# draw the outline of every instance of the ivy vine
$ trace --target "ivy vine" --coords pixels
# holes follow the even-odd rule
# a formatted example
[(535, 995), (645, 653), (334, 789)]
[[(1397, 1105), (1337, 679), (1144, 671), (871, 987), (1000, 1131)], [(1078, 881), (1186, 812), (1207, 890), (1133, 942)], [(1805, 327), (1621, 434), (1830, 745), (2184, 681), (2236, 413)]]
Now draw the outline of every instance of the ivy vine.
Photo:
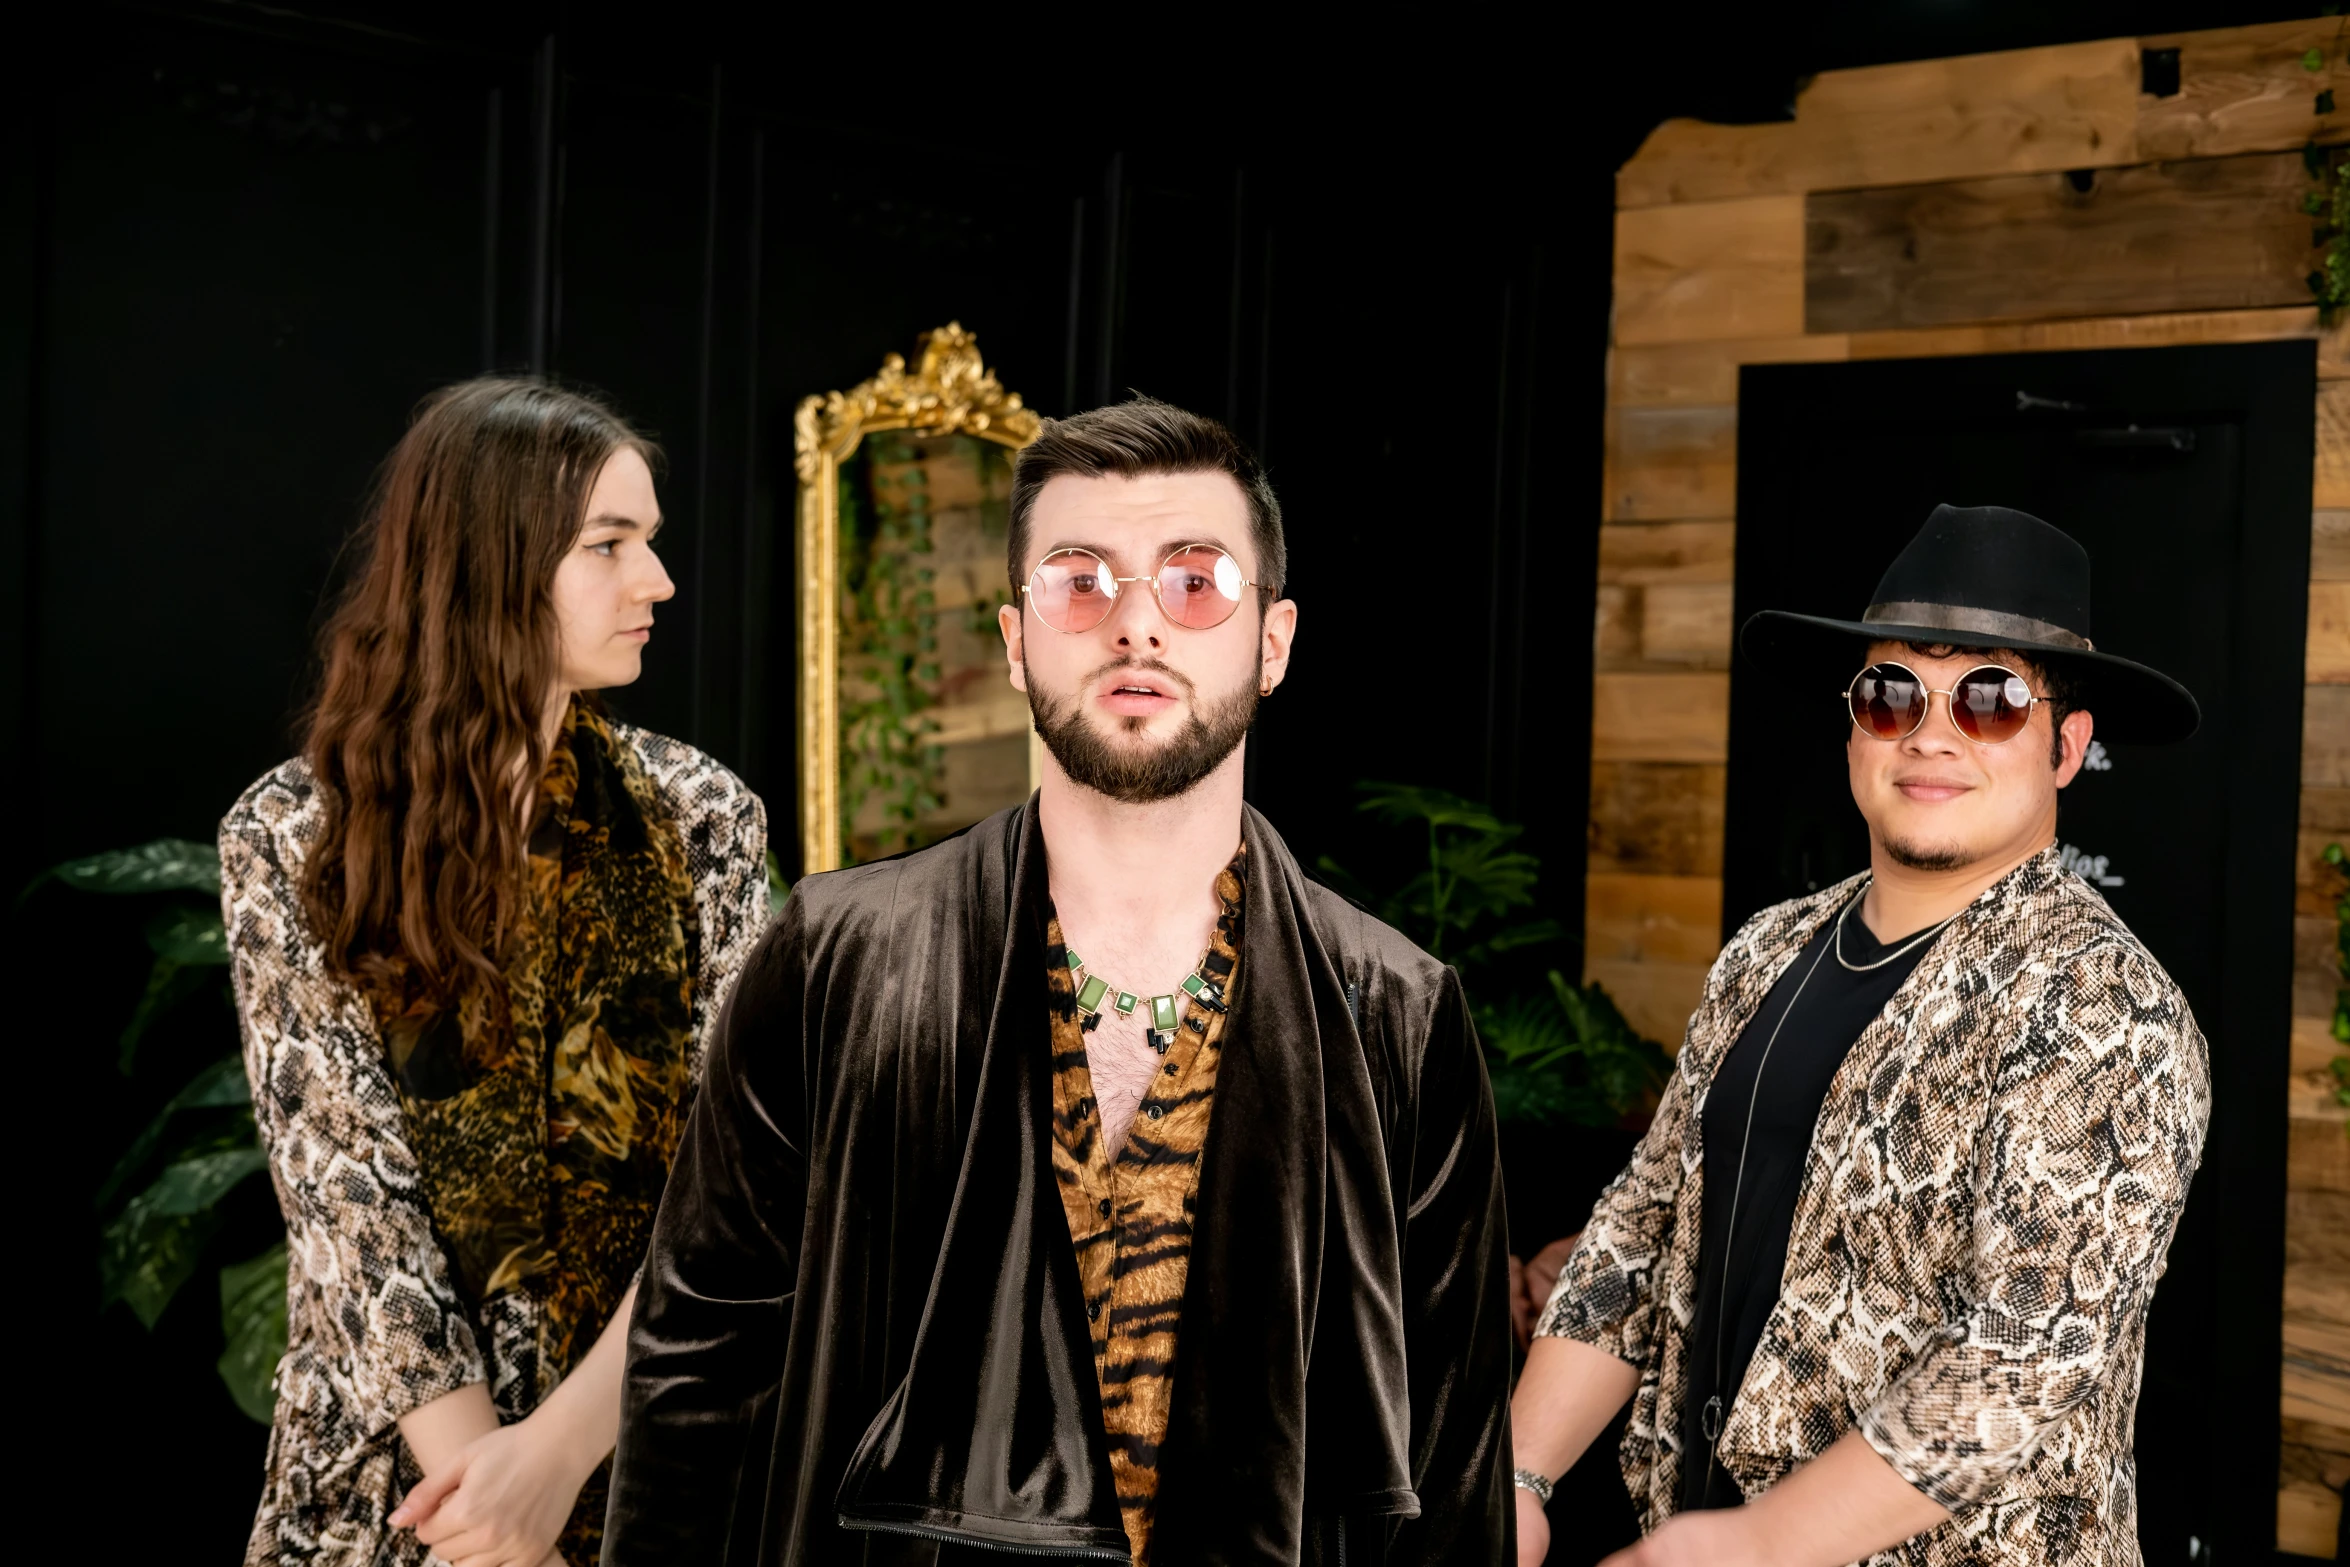
[[(2330, 326), (2345, 304), (2350, 304), (2350, 179), (2343, 178), (2344, 150), (2341, 146), (2323, 146), (2313, 137), (2303, 148), (2303, 164), (2313, 184), (2302, 196), (2302, 211), (2313, 219), (2312, 246), (2322, 251), (2319, 267), (2308, 275), (2307, 284), (2319, 308), (2321, 322)], [(2335, 91), (2328, 86), (2314, 93), (2313, 114), (2321, 119), (2335, 112)], [(2327, 51), (2311, 47), (2300, 60), (2306, 72), (2320, 73), (2327, 64)], [(2334, 40), (2337, 50), (2343, 40), (2339, 26)], [(2329, 5), (2328, 14), (2340, 9)]]
[[(843, 592), (841, 738), (843, 856), (848, 864), (917, 847), (920, 820), (943, 805), (944, 749), (931, 741), (939, 725), (926, 712), (936, 704), (938, 621), (933, 588), (931, 508), (921, 446), (903, 436), (879, 435), (868, 440), (862, 462), (843, 464), (840, 480), (840, 539)], [(868, 803), (879, 798), (882, 825), (862, 843), (856, 825)]]

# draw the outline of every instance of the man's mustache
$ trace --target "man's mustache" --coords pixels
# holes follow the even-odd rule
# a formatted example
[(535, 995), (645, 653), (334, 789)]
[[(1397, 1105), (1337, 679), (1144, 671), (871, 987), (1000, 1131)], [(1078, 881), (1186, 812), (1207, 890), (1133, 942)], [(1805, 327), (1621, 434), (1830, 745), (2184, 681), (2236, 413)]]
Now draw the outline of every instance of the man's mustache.
[(1089, 673), (1082, 684), (1088, 688), (1105, 677), (1118, 672), (1143, 672), (1161, 676), (1181, 689), (1185, 697), (1195, 695), (1194, 682), (1164, 662), (1156, 659), (1127, 657), (1110, 661)]

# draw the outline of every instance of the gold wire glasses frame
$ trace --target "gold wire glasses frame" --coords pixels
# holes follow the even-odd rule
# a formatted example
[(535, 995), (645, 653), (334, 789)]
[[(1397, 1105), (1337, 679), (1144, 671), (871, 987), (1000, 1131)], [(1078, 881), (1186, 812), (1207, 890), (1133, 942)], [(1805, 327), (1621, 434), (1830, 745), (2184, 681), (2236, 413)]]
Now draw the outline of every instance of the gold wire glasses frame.
[[(1978, 745), (2001, 745), (2015, 739), (2028, 725), (2032, 710), (2047, 699), (2031, 691), (2021, 675), (2005, 666), (1987, 663), (1970, 669), (1945, 691), (1924, 686), (1923, 678), (1905, 665), (1891, 661), (1877, 661), (1860, 670), (1840, 695), (1850, 722), (1866, 737), (1891, 743), (1906, 739), (1922, 728), (1931, 711), (1933, 696), (1942, 695), (1951, 714), (1954, 729), (1958, 727), (1955, 697), (1958, 689), (1987, 670), (2001, 676), (2001, 699), (2023, 714), (2015, 732), (1997, 739), (1983, 739), (1959, 729), (1963, 737)], [(1894, 670), (1919, 686), (1925, 700), (1918, 706), (1916, 720), (1898, 735), (1881, 735), (1864, 726), (1853, 699), (1853, 691), (1873, 670)], [(2009, 683), (2024, 686), (2028, 699), (2019, 704), (2006, 694)]]
[(1082, 634), (1099, 626), (1113, 610), (1118, 584), (1145, 582), (1153, 584), (1152, 595), (1163, 616), (1170, 624), (1188, 630), (1213, 630), (1227, 622), (1238, 607), (1241, 599), (1236, 591), (1227, 598), (1225, 613), (1206, 625), (1193, 625), (1178, 618), (1164, 599), (1167, 568), (1180, 557), (1194, 552), (1212, 554), (1222, 561), (1231, 561), (1239, 588), (1257, 588), (1261, 584), (1238, 576), (1238, 562), (1228, 552), (1215, 545), (1185, 543), (1170, 550), (1152, 575), (1116, 576), (1104, 559), (1093, 550), (1071, 546), (1048, 551), (1032, 572), (1030, 581), (1018, 590), (1033, 601), (1036, 594), (1033, 584), (1048, 564), (1063, 557), (1078, 556), (1101, 565), (1100, 580), (1109, 586), (1103, 597), (1112, 607), (1104, 610), (1102, 619), (1083, 627), (1071, 629), (1058, 626), (1039, 609), (1037, 618), (1051, 629), (1064, 634)]

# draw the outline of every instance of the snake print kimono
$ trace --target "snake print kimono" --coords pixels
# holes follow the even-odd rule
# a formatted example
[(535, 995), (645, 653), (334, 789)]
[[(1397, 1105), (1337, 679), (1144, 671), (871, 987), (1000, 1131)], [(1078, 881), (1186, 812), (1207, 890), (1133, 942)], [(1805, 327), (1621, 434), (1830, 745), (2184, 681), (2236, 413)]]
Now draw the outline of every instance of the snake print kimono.
[[(1856, 1428), (1904, 1479), (1955, 1514), (1950, 1522), (1871, 1559), (1872, 1567), (2015, 1563), (2132, 1567), (2139, 1562), (2131, 1441), (2148, 1308), (2198, 1160), (2210, 1109), (2207, 1048), (2180, 992), (2107, 904), (2048, 849), (1986, 890), (1954, 923), (1849, 1052), (1822, 1106), (1798, 1197), (1782, 1288), (1717, 1443), (1722, 1463), (1751, 1497)], [(1536, 1329), (1595, 1345), (1642, 1369), (1621, 1456), (1626, 1481), (1650, 1528), (1672, 1511), (1679, 1489), (1678, 1425), (1699, 1245), (1704, 1097), (1722, 1058), (1801, 947), (1859, 886), (1857, 879), (1755, 915), (1715, 961), (1655, 1121), (1625, 1170), (1601, 1197)]]
[[(306, 763), (294, 759), (249, 788), (222, 823), (223, 902), (254, 1108), (289, 1235), (288, 1352), (280, 1366), (262, 1498), (247, 1548), (247, 1563), (423, 1563), (427, 1553), (408, 1531), (387, 1531), (383, 1519), (420, 1473), (396, 1431), (399, 1416), (469, 1383), (486, 1383), (503, 1419), (519, 1419), (553, 1384), (540, 1363), (544, 1325), (529, 1294), (511, 1290), (474, 1305), (434, 1220), (416, 1149), (371, 1005), (356, 989), (330, 975), (297, 900), (301, 863), (324, 815)], [(698, 1080), (702, 1037), (766, 922), (765, 813), (756, 795), (706, 755), (673, 741), (615, 724), (612, 738), (633, 756), (683, 842), (699, 934), (686, 1072)]]

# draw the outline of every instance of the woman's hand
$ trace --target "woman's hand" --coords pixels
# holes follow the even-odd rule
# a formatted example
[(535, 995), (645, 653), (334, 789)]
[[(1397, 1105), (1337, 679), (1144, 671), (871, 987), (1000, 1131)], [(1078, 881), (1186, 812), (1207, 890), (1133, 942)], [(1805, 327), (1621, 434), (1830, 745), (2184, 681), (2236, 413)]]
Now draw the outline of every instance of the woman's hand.
[(409, 1493), (388, 1520), (395, 1527), (414, 1527), (418, 1539), (453, 1567), (564, 1567), (553, 1548), (586, 1480), (613, 1450), (619, 1415), (619, 1386), (636, 1286), (632, 1283), (588, 1354), (530, 1415), (515, 1425), (492, 1428), (497, 1417), (484, 1388), (474, 1383), (401, 1418), (401, 1433), (426, 1470), (426, 1479)]
[(1530, 1343), (1532, 1332), (1580, 1236), (1579, 1231), (1547, 1245), (1521, 1265), (1513, 1267), (1511, 1297), (1513, 1324), (1522, 1348)]
[(1543, 1504), (1533, 1493), (1522, 1488), (1513, 1487), (1516, 1515), (1517, 1567), (1540, 1567), (1545, 1559), (1550, 1541), (1550, 1530)]
[(418, 1540), (454, 1567), (540, 1567), (559, 1558), (553, 1549), (587, 1477), (600, 1457), (586, 1458), (564, 1433), (535, 1416), (477, 1437), (410, 1492), (388, 1519), (394, 1527), (414, 1527)]

